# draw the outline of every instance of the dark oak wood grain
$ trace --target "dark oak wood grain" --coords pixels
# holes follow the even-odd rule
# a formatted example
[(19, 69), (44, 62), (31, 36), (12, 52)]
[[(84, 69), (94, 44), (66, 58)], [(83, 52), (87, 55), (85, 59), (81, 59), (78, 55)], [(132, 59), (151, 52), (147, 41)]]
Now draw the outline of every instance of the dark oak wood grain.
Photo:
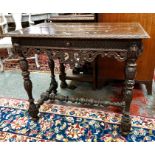
[(90, 24), (84, 23), (44, 23), (33, 26), (24, 29), (11, 32), (5, 35), (5, 36), (18, 37), (30, 37), (59, 38), (81, 38), (87, 39), (85, 38), (98, 39), (136, 39), (149, 38), (149, 36), (144, 30), (139, 23), (103, 23), (105, 24), (99, 23), (88, 23)]

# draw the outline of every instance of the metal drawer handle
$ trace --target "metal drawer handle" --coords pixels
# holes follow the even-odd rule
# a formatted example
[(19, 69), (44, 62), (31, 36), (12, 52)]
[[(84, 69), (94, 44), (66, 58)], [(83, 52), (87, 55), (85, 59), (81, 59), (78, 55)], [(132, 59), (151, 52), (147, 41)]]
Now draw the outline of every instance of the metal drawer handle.
[(72, 44), (70, 42), (66, 42), (66, 46), (68, 47)]

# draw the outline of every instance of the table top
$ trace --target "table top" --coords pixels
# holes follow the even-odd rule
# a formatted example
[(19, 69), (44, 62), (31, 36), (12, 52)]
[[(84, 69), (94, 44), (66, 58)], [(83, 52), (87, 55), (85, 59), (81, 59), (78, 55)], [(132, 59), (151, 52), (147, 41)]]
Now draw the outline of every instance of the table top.
[(42, 24), (35, 25), (30, 27), (15, 31), (10, 32), (4, 35), (4, 36), (15, 37), (30, 37), (34, 38), (38, 37), (45, 38), (71, 38), (90, 39), (140, 39), (149, 38), (149, 36), (147, 33), (139, 23), (40, 23)]

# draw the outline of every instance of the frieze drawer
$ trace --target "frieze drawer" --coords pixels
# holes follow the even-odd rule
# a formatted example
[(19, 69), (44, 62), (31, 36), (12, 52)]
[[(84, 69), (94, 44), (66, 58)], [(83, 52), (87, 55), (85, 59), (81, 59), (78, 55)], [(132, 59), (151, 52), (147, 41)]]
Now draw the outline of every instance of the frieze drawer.
[(132, 44), (135, 41), (137, 42), (137, 40), (118, 40), (113, 39), (109, 41), (104, 39), (105, 40), (100, 39), (96, 40), (89, 39), (85, 40), (77, 39), (63, 39), (53, 38), (55, 39), (45, 38), (43, 39), (37, 38), (30, 40), (27, 38), (20, 40), (20, 38), (15, 38), (14, 37), (13, 42), (16, 42), (20, 43), (21, 47), (23, 45), (25, 46), (30, 44), (30, 41), (32, 46), (41, 46), (61, 48), (89, 48), (110, 48), (125, 49), (129, 47), (131, 42)]

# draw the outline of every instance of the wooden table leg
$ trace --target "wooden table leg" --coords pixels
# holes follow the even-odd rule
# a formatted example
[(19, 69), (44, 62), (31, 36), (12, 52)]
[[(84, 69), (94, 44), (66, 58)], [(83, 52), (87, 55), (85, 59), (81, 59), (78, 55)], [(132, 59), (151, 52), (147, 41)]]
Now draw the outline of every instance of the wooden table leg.
[(131, 101), (132, 103), (133, 90), (135, 82), (134, 77), (135, 79), (136, 68), (136, 64), (134, 60), (132, 59), (130, 60), (128, 60), (126, 64), (125, 73), (125, 78), (126, 76), (125, 82), (125, 86), (123, 94), (124, 96), (125, 106), (123, 110), (123, 114), (122, 118), (121, 127), (122, 135), (126, 135), (130, 132), (131, 126), (131, 119), (129, 113), (130, 107)]
[(121, 129), (122, 135), (126, 135), (130, 132), (131, 126), (131, 119), (129, 113), (130, 107), (131, 101), (132, 103), (133, 90), (135, 82), (135, 78), (136, 70), (136, 60), (139, 53), (137, 53), (139, 49), (138, 48), (138, 47), (134, 45), (131, 49), (132, 49), (134, 50), (129, 52), (134, 52), (129, 55), (131, 56), (128, 56), (128, 59), (126, 63), (125, 72), (125, 86), (123, 92), (123, 100), (125, 103), (125, 105), (123, 109), (123, 114), (121, 124)]
[(56, 80), (55, 77), (54, 71), (55, 65), (54, 61), (52, 57), (51, 51), (47, 51), (46, 53), (48, 57), (48, 62), (49, 68), (51, 72), (51, 78), (50, 87), (45, 91), (47, 92), (43, 92), (41, 95), (40, 99), (38, 101), (37, 107), (39, 110), (40, 106), (45, 102), (43, 101), (47, 101), (48, 100), (51, 93), (55, 94), (57, 93), (57, 89), (58, 85)]
[(21, 71), (22, 69), (22, 74), (24, 81), (24, 87), (26, 91), (29, 98), (29, 104), (30, 102), (29, 109), (28, 111), (33, 120), (38, 120), (38, 115), (39, 111), (34, 103), (34, 101), (32, 93), (32, 83), (30, 79), (30, 72), (28, 70), (29, 66), (28, 65), (28, 60), (27, 62), (26, 57), (22, 54), (22, 50), (19, 54), (20, 58), (20, 62), (19, 60)]
[(100, 56), (97, 56), (95, 60), (93, 62), (93, 90), (96, 90), (98, 86), (97, 83), (98, 85), (98, 57)]
[(61, 85), (60, 83), (61, 88), (67, 88), (68, 86), (66, 82), (66, 78), (65, 67), (63, 63), (60, 63), (60, 73), (59, 77), (61, 81)]
[(54, 95), (55, 94), (57, 93), (57, 89), (58, 85), (56, 81), (54, 72), (55, 64), (53, 59), (52, 58), (51, 54), (50, 53), (46, 54), (48, 55), (48, 63), (51, 73), (51, 81), (49, 89), (47, 90), (50, 94), (53, 90)]

